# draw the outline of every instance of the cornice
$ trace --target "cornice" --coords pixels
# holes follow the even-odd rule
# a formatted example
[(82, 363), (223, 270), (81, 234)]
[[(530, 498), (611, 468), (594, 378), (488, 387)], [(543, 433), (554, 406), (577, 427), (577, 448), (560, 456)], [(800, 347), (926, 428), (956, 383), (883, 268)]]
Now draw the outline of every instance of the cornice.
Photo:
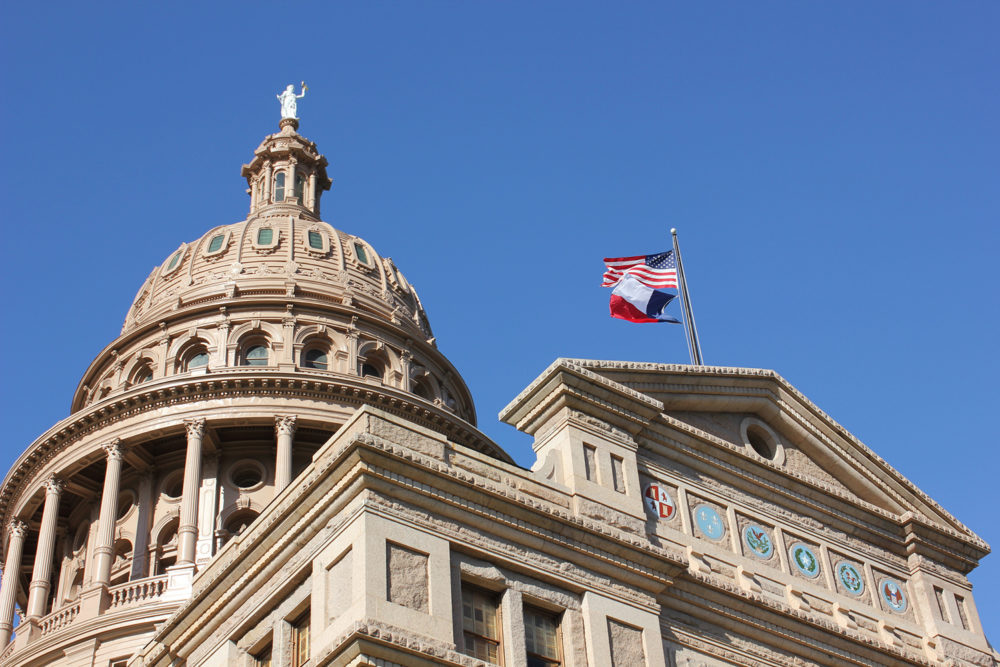
[[(88, 435), (111, 427), (120, 420), (169, 406), (191, 405), (217, 398), (249, 397), (302, 398), (333, 400), (350, 406), (377, 405), (388, 411), (411, 419), (477, 451), (510, 463), (510, 456), (472, 425), (447, 411), (404, 391), (383, 385), (370, 383), (356, 376), (329, 373), (322, 376), (249, 367), (238, 367), (195, 377), (171, 378), (144, 383), (124, 393), (99, 402), (60, 421), (38, 438), (14, 463), (0, 487), (0, 525), (6, 524), (12, 500), (20, 496), (34, 477), (32, 473)], [(275, 413), (288, 412), (287, 404), (275, 405)]]

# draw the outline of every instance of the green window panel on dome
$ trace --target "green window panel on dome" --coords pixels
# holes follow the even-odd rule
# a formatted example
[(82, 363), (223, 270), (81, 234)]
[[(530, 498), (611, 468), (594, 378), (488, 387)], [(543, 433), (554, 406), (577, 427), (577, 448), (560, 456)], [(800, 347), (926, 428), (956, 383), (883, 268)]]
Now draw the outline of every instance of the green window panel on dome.
[(213, 237), (210, 241), (208, 248), (208, 252), (216, 252), (221, 249), (224, 241), (225, 236), (221, 234)]
[(357, 259), (362, 263), (367, 265), (369, 263), (365, 249), (360, 243), (355, 243), (354, 246)]
[(168, 264), (167, 269), (168, 271), (174, 269), (181, 257), (183, 251), (177, 251), (171, 258)]
[(264, 227), (258, 230), (257, 239), (257, 245), (270, 245), (273, 240), (273, 229)]
[(323, 248), (323, 241), (322, 237), (320, 233), (315, 231), (308, 231), (308, 242), (310, 247), (315, 249), (322, 250)]

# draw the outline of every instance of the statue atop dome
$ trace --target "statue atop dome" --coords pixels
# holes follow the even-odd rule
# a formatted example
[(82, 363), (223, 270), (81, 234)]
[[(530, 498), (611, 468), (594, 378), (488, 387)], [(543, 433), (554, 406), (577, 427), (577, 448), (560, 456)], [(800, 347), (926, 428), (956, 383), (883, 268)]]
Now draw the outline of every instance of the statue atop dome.
[(280, 102), (282, 119), (297, 119), (297, 99), (304, 97), (305, 93), (308, 88), (302, 80), (301, 85), (301, 94), (296, 95), (294, 92), (294, 84), (289, 84), (284, 91), (276, 96)]

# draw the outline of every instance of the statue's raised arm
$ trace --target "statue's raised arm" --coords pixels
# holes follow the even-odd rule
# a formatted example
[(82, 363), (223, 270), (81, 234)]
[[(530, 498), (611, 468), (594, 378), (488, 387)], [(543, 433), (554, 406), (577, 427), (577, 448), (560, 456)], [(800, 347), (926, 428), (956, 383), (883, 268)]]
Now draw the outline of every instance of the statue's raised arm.
[(307, 89), (303, 81), (301, 94), (296, 95), (294, 92), (294, 84), (289, 84), (284, 91), (276, 96), (280, 102), (282, 119), (297, 119), (297, 99), (303, 98)]

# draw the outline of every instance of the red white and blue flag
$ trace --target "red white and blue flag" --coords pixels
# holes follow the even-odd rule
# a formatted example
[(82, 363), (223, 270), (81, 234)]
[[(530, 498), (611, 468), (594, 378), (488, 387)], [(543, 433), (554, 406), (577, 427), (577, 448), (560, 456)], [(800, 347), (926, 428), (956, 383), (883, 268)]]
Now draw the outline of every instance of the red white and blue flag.
[(664, 312), (668, 304), (675, 298), (674, 294), (652, 289), (643, 284), (631, 274), (627, 274), (619, 280), (612, 293), (610, 300), (610, 313), (612, 317), (638, 323), (648, 323), (661, 322), (680, 323), (677, 319)]
[(649, 255), (615, 258), (605, 258), (606, 271), (603, 275), (602, 287), (613, 287), (626, 274), (632, 275), (643, 284), (653, 289), (678, 288), (676, 261), (673, 250)]

